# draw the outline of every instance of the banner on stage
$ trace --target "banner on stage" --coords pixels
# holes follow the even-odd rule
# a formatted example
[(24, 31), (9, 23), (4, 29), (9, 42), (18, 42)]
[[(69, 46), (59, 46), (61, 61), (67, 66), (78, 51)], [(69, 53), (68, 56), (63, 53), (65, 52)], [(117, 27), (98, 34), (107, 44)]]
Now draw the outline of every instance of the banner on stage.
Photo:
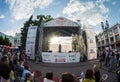
[(43, 52), (42, 55), (42, 62), (55, 63), (69, 63), (76, 62), (80, 62), (80, 53), (55, 53)]

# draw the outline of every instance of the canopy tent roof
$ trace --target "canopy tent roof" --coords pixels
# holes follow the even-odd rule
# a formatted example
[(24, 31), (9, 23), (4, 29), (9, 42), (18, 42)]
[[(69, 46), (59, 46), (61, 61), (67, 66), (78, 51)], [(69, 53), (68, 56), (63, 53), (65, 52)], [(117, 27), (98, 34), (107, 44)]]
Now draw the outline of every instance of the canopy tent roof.
[(53, 27), (60, 26), (60, 27), (64, 26), (65, 28), (65, 26), (70, 27), (78, 27), (79, 26), (78, 23), (77, 23), (66, 18), (60, 17), (57, 18), (48, 22), (44, 24), (44, 27)]
[(71, 36), (71, 34), (78, 34), (79, 28), (79, 27), (78, 23), (72, 21), (68, 19), (62, 17), (58, 17), (60, 18), (57, 18), (48, 22), (44, 24), (44, 35), (55, 34), (53, 35), (64, 36)]

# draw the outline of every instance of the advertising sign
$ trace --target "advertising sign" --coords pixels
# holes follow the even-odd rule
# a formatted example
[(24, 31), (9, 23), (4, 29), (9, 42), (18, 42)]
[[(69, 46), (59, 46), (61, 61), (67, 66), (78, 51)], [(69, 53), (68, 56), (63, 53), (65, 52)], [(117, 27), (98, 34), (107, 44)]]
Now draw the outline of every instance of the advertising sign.
[(52, 53), (46, 52), (42, 52), (42, 62), (53, 63), (68, 63), (79, 62), (80, 60), (80, 53)]
[(26, 42), (26, 53), (30, 53), (30, 59), (34, 59), (35, 57), (35, 43), (37, 30), (37, 26), (30, 26), (28, 30)]
[(88, 52), (87, 50), (88, 54), (88, 60), (95, 59), (97, 58), (97, 50), (95, 37), (94, 30), (93, 28), (88, 28), (86, 29), (87, 43), (87, 48)]

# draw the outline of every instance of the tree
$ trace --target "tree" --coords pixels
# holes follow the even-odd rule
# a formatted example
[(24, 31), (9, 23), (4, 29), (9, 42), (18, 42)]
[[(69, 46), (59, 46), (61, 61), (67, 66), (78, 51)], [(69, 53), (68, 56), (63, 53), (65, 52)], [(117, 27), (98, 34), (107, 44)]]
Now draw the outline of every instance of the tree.
[(9, 39), (5, 36), (4, 41), (3, 41), (5, 45), (10, 45)]
[(0, 36), (0, 44), (3, 45), (3, 38), (4, 37)]
[(21, 29), (21, 49), (24, 50), (25, 48), (27, 35), (27, 32), (30, 25), (33, 24), (33, 19), (32, 21), (33, 16), (31, 16), (28, 21), (25, 22), (23, 27)]
[(23, 27), (21, 29), (21, 49), (24, 50), (25, 50), (26, 42), (27, 34), (29, 26), (32, 25), (38, 26), (40, 28), (42, 23), (48, 22), (49, 21), (53, 19), (50, 15), (44, 16), (46, 15), (38, 15), (37, 18), (38, 19), (32, 20), (33, 16), (30, 17), (28, 21), (25, 22)]
[(0, 45), (4, 45), (11, 46), (11, 44), (8, 38), (7, 39), (6, 35), (4, 39), (1, 35), (0, 37)]

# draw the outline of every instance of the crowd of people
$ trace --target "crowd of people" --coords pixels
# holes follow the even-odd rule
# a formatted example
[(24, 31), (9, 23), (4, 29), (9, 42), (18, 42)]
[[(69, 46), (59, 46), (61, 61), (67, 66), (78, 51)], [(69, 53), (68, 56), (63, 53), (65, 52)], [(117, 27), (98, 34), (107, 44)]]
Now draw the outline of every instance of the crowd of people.
[[(1, 51), (0, 52), (0, 82), (35, 82), (34, 78), (34, 74), (31, 72), (29, 64), (27, 62), (27, 57), (25, 52), (23, 51), (21, 54), (19, 50), (18, 51), (10, 50), (3, 50)], [(93, 66), (94, 70), (90, 69), (87, 69), (83, 80), (82, 82), (88, 82), (86, 81), (93, 82), (100, 82), (100, 73), (98, 69), (98, 66), (96, 65)], [(66, 72), (62, 74), (61, 79), (58, 80), (61, 82), (78, 82), (77, 78), (78, 77), (69, 73)], [(45, 78), (44, 76), (43, 82), (55, 82), (53, 79), (52, 81), (53, 77), (53, 72), (47, 72)]]
[[(5, 50), (0, 50), (0, 82), (35, 82), (34, 75), (31, 70), (28, 62), (26, 61), (30, 58), (27, 58), (27, 54), (23, 51), (18, 51), (20, 50), (14, 51), (16, 50), (3, 49)], [(83, 73), (82, 80), (83, 78), (82, 82), (100, 82), (101, 80), (101, 74), (99, 70), (99, 66), (96, 64), (94, 64), (93, 67), (93, 69), (86, 69), (86, 71), (84, 75)], [(110, 63), (110, 71), (112, 70), (113, 66), (113, 60), (111, 59), (116, 59), (116, 62), (118, 62), (117, 57), (117, 53), (119, 52), (111, 50), (109, 51), (107, 50), (99, 54), (100, 60), (100, 62), (104, 63), (104, 65), (109, 65)], [(79, 78), (75, 75), (73, 75), (67, 72), (66, 72), (62, 74), (59, 80), (59, 82), (80, 82), (80, 78)], [(56, 82), (53, 79), (53, 72), (49, 71), (50, 72), (47, 72), (45, 77), (44, 78), (42, 82)], [(107, 59), (108, 58), (110, 59)], [(102, 64), (101, 65), (102, 67)]]
[[(62, 73), (60, 78), (59, 81), (60, 82), (103, 82), (101, 79), (101, 75), (99, 70), (99, 66), (98, 68), (97, 64), (94, 64), (93, 69), (87, 69), (84, 75), (83, 73), (81, 77), (81, 73), (80, 76), (77, 76), (67, 72)], [(55, 82), (53, 79), (53, 72), (47, 72), (45, 77), (44, 78), (42, 82)]]
[(39, 82), (106, 82), (106, 81), (108, 77), (108, 75), (106, 74), (101, 74), (100, 69), (99, 71), (99, 67), (96, 62), (93, 66), (93, 69), (90, 68), (86, 69), (85, 74), (83, 73), (85, 72), (81, 72), (79, 76), (77, 76), (73, 74), (67, 72), (63, 72), (61, 75), (60, 80), (59, 77), (57, 81), (53, 79), (55, 78), (54, 77), (53, 72), (49, 71), (48, 73), (47, 71), (45, 78), (44, 76), (42, 81)]
[(103, 49), (105, 50), (98, 51), (98, 56), (100, 63), (100, 67), (104, 66), (102, 65), (109, 67), (109, 72), (113, 70), (115, 68), (116, 69), (120, 66), (120, 62), (119, 57), (120, 59), (119, 55), (120, 56), (119, 50), (117, 49)]
[(7, 49), (3, 48), (5, 49), (1, 49), (0, 52), (0, 82), (20, 82), (18, 81), (23, 82), (33, 82), (33, 78), (32, 73), (30, 70), (30, 67), (28, 63), (27, 62), (27, 54), (23, 51), (20, 52), (19, 50), (15, 50), (6, 48)]

